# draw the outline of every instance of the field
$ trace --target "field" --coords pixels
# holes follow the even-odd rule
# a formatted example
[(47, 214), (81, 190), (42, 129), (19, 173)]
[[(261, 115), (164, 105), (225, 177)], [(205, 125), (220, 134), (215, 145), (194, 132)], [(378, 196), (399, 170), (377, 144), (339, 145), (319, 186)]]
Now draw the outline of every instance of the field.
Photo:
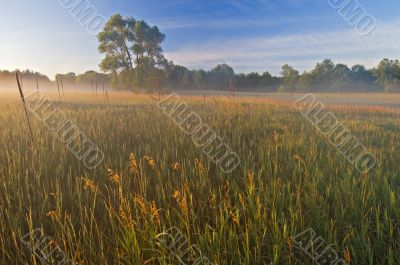
[[(400, 94), (398, 93), (325, 93), (314, 93), (317, 97), (320, 100), (326, 104), (337, 105), (345, 105), (368, 106), (385, 106), (391, 108), (400, 108)], [(234, 93), (237, 97), (244, 98), (264, 99), (266, 98), (283, 101), (294, 100), (302, 97), (306, 93), (293, 93), (293, 96), (289, 93), (267, 92), (239, 92)], [(228, 91), (183, 91), (177, 93), (188, 96), (201, 96), (206, 95), (210, 96), (223, 95), (229, 97), (231, 93)]]
[(41, 264), (39, 260), (20, 240), (23, 236), (39, 228), (71, 259), (80, 264), (178, 264), (167, 251), (157, 244), (156, 236), (175, 226), (188, 238), (189, 244), (197, 244), (203, 255), (214, 264), (313, 264), (304, 251), (294, 250), (294, 237), (310, 228), (348, 264), (400, 264), (400, 179), (399, 172), (400, 150), (400, 112), (384, 108), (329, 106), (335, 115), (377, 158), (377, 165), (367, 174), (360, 173), (320, 135), (318, 131), (288, 102), (256, 98), (200, 97), (190, 96), (181, 99), (240, 156), (240, 166), (230, 174), (223, 173), (168, 116), (161, 111), (150, 96), (111, 92), (109, 102), (101, 95), (96, 98), (90, 93), (68, 93), (59, 102), (57, 94), (46, 94), (61, 111), (104, 152), (105, 160), (96, 169), (89, 169), (70, 152), (41, 121), (30, 112), (33, 136), (32, 142), (23, 107), (17, 94), (0, 94), (0, 264)]

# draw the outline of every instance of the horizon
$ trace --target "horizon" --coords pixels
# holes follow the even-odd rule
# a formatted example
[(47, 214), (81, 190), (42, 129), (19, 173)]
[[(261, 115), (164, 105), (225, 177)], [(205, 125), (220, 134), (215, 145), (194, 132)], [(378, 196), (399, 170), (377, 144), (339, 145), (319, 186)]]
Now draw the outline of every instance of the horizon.
[[(376, 66), (383, 58), (396, 59), (400, 51), (399, 38), (395, 34), (399, 32), (400, 20), (395, 11), (400, 6), (399, 2), (391, 1), (387, 6), (373, 1), (357, 1), (376, 22), (376, 26), (370, 35), (360, 35), (358, 29), (347, 22), (328, 1), (305, 0), (301, 1), (221, 1), (214, 3), (203, 1), (192, 3), (175, 0), (166, 4), (160, 1), (148, 1), (136, 0), (131, 3), (117, 2), (112, 5), (105, 0), (88, 2), (106, 19), (115, 13), (140, 19), (158, 27), (166, 35), (166, 39), (162, 45), (166, 58), (189, 69), (200, 69), (209, 70), (218, 64), (228, 63), (237, 73), (263, 72), (267, 71), (279, 77), (282, 65), (289, 64), (300, 72), (312, 70), (316, 63), (328, 58), (335, 62), (349, 65), (362, 64), (369, 68)], [(0, 66), (1, 70), (29, 69), (43, 73), (53, 80), (56, 73), (81, 73), (91, 70), (99, 71), (98, 65), (103, 57), (97, 50), (98, 43), (95, 35), (91, 34), (62, 5), (63, 0), (54, 2), (47, 1), (31, 2), (24, 0), (17, 3), (4, 3), (0, 13), (5, 22), (0, 27), (2, 31), (0, 55), (2, 59)], [(30, 19), (33, 12), (36, 16), (35, 20)], [(20, 15), (14, 14), (17, 9)]]
[[(37, 71), (34, 69), (0, 69), (0, 73), (2, 71), (7, 71), (11, 73), (19, 72), (22, 73), (26, 71), (31, 71), (31, 72), (43, 75), (48, 78), (51, 82), (55, 82), (55, 76), (50, 76), (44, 73)], [(235, 75), (247, 74), (254, 73), (259, 73), (257, 74), (261, 75), (264, 73), (270, 73), (273, 77), (277, 77), (282, 78), (282, 73), (280, 72), (276, 74), (274, 74), (270, 71), (266, 70), (262, 72), (238, 72), (232, 67), (234, 71)], [(73, 73), (77, 75), (83, 75), (86, 73), (94, 71), (98, 73), (102, 73), (102, 71), (98, 69), (97, 70), (89, 69), (82, 72), (71, 72), (73, 71), (55, 74), (63, 75), (71, 73)], [(325, 60), (332, 60), (329, 58), (325, 58), (319, 61), (309, 69), (305, 70), (302, 72), (299, 71), (300, 74), (303, 74), (304, 72), (309, 73), (313, 71), (311, 70), (314, 70), (317, 63), (321, 63)], [(382, 59), (378, 61), (377, 65), (369, 67), (366, 66), (366, 70), (371, 70), (375, 69), (378, 65), (378, 63), (385, 59), (393, 60), (392, 59), (394, 58), (382, 58)], [(215, 66), (209, 69), (205, 69), (201, 68), (193, 69), (188, 68), (189, 71), (196, 70), (204, 70), (208, 72), (219, 65), (215, 65)], [(363, 65), (359, 63), (355, 63), (354, 65), (350, 65), (344, 64), (347, 66), (351, 69), (354, 66), (359, 65)], [(342, 62), (338, 62), (332, 61), (335, 65), (338, 64), (342, 64)], [(224, 62), (220, 65), (225, 64)], [(293, 69), (297, 70), (296, 68)]]

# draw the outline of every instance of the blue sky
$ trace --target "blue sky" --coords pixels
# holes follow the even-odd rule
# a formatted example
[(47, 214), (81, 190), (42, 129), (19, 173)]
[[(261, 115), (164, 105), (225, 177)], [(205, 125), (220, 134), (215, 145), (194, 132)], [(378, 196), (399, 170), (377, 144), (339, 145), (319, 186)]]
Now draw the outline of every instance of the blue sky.
[[(287, 62), (300, 71), (311, 69), (318, 61), (328, 58), (351, 65), (358, 63), (362, 63), (369, 67), (376, 65), (382, 57), (400, 58), (400, 2), (396, 0), (357, 0), (377, 22), (376, 28), (369, 36), (363, 36), (331, 7), (327, 0), (193, 0), (89, 0), (91, 4), (97, 8), (98, 12), (106, 17), (116, 13), (144, 20), (159, 27), (167, 36), (163, 46), (167, 58), (191, 69), (209, 69), (219, 63), (228, 63), (238, 72), (261, 72), (268, 71), (278, 75), (282, 65)], [(103, 56), (97, 52), (97, 38), (92, 35), (65, 9), (60, 5), (59, 0), (1, 0), (0, 15), (0, 69), (34, 69), (53, 77), (55, 73), (75, 72), (79, 73), (92, 69), (96, 69)]]

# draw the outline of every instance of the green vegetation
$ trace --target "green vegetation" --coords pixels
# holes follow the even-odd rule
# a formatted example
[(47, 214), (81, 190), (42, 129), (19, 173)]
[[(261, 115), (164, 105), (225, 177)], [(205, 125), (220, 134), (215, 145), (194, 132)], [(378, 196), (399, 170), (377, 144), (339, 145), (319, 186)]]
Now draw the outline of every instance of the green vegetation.
[(154, 101), (143, 97), (127, 97), (128, 94), (111, 93), (109, 105), (80, 95), (74, 101), (54, 102), (106, 155), (104, 163), (95, 170), (88, 170), (54, 136), (39, 120), (33, 119), (34, 144), (32, 148), (22, 106), (16, 97), (0, 101), (0, 264), (40, 264), (21, 243), (19, 238), (34, 229), (43, 227), (45, 233), (71, 257), (80, 264), (172, 264), (165, 260), (157, 261), (156, 235), (173, 226), (177, 226), (194, 243), (198, 244), (203, 254), (216, 264), (299, 264), (290, 256), (293, 237), (310, 227), (338, 252), (341, 258), (351, 259), (351, 264), (399, 264), (400, 187), (398, 165), (400, 158), (400, 120), (398, 114), (369, 109), (335, 108), (334, 112), (343, 124), (377, 156), (378, 165), (367, 175), (362, 175), (328, 144), (308, 122), (289, 105), (250, 100), (232, 101), (222, 98), (208, 99), (184, 98), (192, 109), (240, 156), (242, 162), (240, 168), (228, 175), (222, 173), (163, 112), (157, 108)]
[[(108, 21), (103, 30), (98, 36), (99, 45), (98, 50), (105, 56), (99, 66), (103, 73), (88, 71), (82, 74), (69, 73), (56, 75), (57, 78), (65, 83), (67, 89), (71, 88), (94, 87), (96, 82), (116, 90), (158, 92), (169, 90), (224, 90), (278, 92), (381, 92), (400, 92), (400, 60), (383, 59), (376, 68), (368, 69), (362, 65), (355, 65), (350, 68), (346, 65), (326, 59), (319, 63), (310, 71), (306, 71), (301, 74), (290, 65), (285, 64), (279, 77), (273, 76), (267, 71), (262, 74), (256, 73), (236, 74), (231, 66), (224, 64), (220, 64), (208, 71), (200, 69), (196, 70), (191, 70), (167, 60), (163, 54), (162, 44), (166, 37), (156, 26), (150, 26), (144, 21), (115, 14)], [(50, 84), (49, 78), (40, 74), (27, 70), (20, 75), (23, 79), (32, 80), (40, 79), (41, 83)], [(6, 85), (14, 80), (14, 72), (0, 71), (0, 85)]]
[(261, 75), (255, 73), (235, 75), (233, 68), (226, 64), (218, 65), (210, 71), (198, 70), (189, 70), (182, 66), (175, 65), (163, 57), (161, 44), (167, 37), (155, 26), (149, 26), (146, 22), (136, 20), (131, 17), (122, 17), (119, 13), (110, 18), (103, 30), (98, 36), (99, 42), (99, 52), (106, 54), (99, 67), (104, 71), (111, 74), (111, 84), (113, 88), (125, 90), (140, 90), (159, 91), (163, 88), (182, 89), (233, 89), (232, 82), (234, 83), (234, 88), (240, 90), (257, 90), (290, 92), (301, 91), (343, 92), (348, 91), (359, 91), (366, 92), (377, 91), (396, 92), (400, 91), (400, 61), (385, 59), (375, 68), (368, 70), (362, 65), (356, 65), (351, 68), (343, 64), (336, 64), (329, 59), (324, 60), (316, 65), (314, 69), (300, 75), (297, 71), (287, 64), (282, 67), (281, 77), (273, 77), (267, 72)]
[(98, 85), (102, 84), (103, 82), (109, 85), (110, 79), (108, 75), (106, 74), (98, 73), (94, 71), (88, 71), (84, 73), (77, 75), (75, 73), (59, 74), (56, 75), (56, 79), (61, 80), (65, 86), (66, 84), (66, 88), (76, 88), (80, 86), (95, 86), (95, 85), (97, 81)]
[(98, 36), (100, 53), (104, 53), (105, 57), (99, 66), (103, 71), (111, 73), (113, 87), (118, 88), (133, 90), (134, 87), (139, 88), (148, 87), (159, 88), (161, 83), (161, 70), (166, 66), (166, 60), (162, 54), (161, 43), (165, 40), (165, 35), (161, 33), (156, 26), (151, 27), (145, 21), (138, 21), (131, 17), (124, 18), (119, 13), (111, 17), (106, 24), (103, 30)]
[(8, 88), (12, 87), (16, 87), (15, 76), (16, 72), (18, 72), (20, 76), (24, 81), (24, 84), (29, 85), (29, 87), (36, 87), (36, 82), (39, 82), (42, 86), (46, 86), (50, 84), (52, 84), (51, 83), (50, 79), (46, 76), (40, 73), (29, 70), (21, 71), (17, 70), (13, 71), (9, 71), (5, 70), (5, 71), (0, 70), (0, 87), (4, 87)]

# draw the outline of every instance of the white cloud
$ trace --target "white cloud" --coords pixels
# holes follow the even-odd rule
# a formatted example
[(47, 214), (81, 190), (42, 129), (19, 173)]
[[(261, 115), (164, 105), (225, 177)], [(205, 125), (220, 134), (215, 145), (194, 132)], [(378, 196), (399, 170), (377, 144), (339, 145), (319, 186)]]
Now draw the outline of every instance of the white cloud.
[(161, 18), (151, 20), (152, 24), (158, 25), (160, 29), (164, 30), (193, 28), (198, 27), (205, 28), (209, 28), (228, 29), (238, 27), (236, 28), (255, 27), (271, 27), (282, 26), (292, 24), (292, 25), (296, 24), (300, 22), (311, 22), (322, 17), (295, 17), (284, 17), (282, 16), (277, 19), (272, 19), (267, 17), (245, 18), (217, 18), (211, 19), (208, 17), (188, 17), (183, 16), (176, 18)]
[(168, 59), (191, 68), (210, 68), (221, 62), (229, 63), (237, 72), (246, 71), (264, 71), (268, 70), (274, 73), (279, 72), (280, 67), (285, 63), (291, 64), (302, 71), (311, 69), (317, 62), (325, 58), (331, 58), (335, 61), (351, 65), (359, 63), (364, 64), (368, 67), (373, 67), (384, 57), (396, 57), (400, 52), (400, 19), (387, 23), (379, 23), (375, 31), (370, 36), (361, 36), (353, 29), (335, 32), (322, 32), (310, 34), (295, 34), (263, 38), (255, 38), (211, 41), (165, 53)]

